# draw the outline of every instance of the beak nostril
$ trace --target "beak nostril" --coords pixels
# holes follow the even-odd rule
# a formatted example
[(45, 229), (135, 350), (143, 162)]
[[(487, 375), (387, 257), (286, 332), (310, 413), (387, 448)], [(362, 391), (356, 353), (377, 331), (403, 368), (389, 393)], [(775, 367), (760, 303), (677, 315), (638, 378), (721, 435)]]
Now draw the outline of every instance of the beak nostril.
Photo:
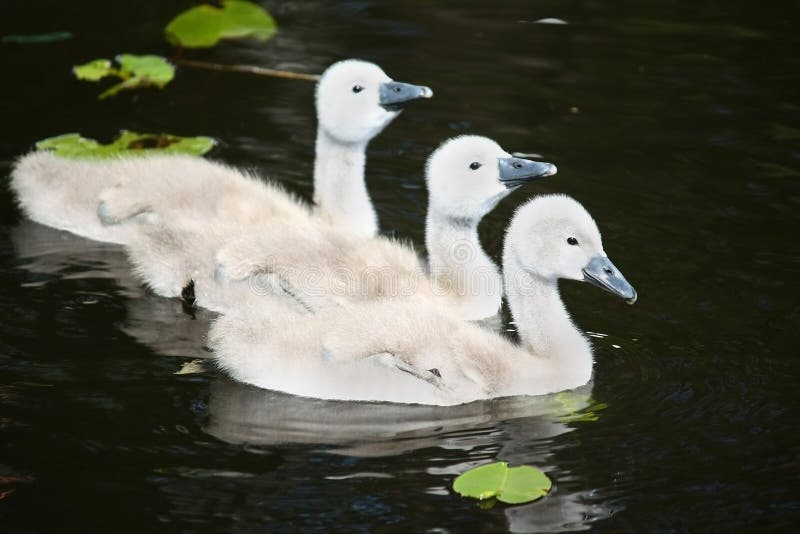
[(398, 93), (401, 92), (401, 88), (399, 87), (395, 87), (394, 90), (394, 92)]
[(613, 274), (613, 270), (610, 268), (606, 267), (604, 270), (606, 274), (611, 275)]

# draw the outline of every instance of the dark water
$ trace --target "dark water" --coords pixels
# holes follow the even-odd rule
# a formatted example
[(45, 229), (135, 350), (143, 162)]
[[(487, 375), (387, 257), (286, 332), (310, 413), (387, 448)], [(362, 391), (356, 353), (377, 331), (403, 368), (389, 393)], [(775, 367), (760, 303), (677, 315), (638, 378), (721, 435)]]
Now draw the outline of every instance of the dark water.
[[(797, 7), (763, 2), (436, 2), (265, 2), (282, 27), (269, 43), (230, 43), (190, 57), (316, 72), (339, 58), (360, 57), (378, 62), (394, 79), (429, 84), (437, 96), (405, 113), (369, 147), (368, 182), (385, 230), (421, 243), (425, 196), (421, 175), (425, 156), (443, 139), (461, 133), (487, 134), (512, 151), (539, 153), (559, 165), (559, 176), (507, 199), (480, 227), (487, 250), (498, 253), (504, 226), (515, 205), (536, 192), (564, 191), (582, 201), (598, 220), (609, 254), (639, 290), (639, 304), (627, 306), (587, 285), (564, 284), (565, 298), (578, 323), (595, 335), (596, 371), (593, 385), (573, 394), (436, 409), (308, 401), (237, 385), (214, 373), (174, 376), (181, 363), (199, 353), (208, 316), (190, 320), (174, 301), (158, 299), (136, 285), (118, 248), (75, 238), (22, 220), (5, 185), (0, 190), (0, 517), (4, 531), (230, 530), (470, 531), (583, 529), (724, 531), (741, 528), (794, 530), (800, 517), (796, 333), (800, 332), (798, 223), (800, 219), (800, 66)], [(161, 38), (162, 25), (191, 2), (38, 2), (0, 6), (0, 35), (72, 31), (74, 39), (56, 44), (1, 44), (0, 174), (7, 176), (12, 160), (39, 139), (68, 131), (108, 140), (119, 128), (214, 136), (223, 142), (214, 157), (274, 176), (301, 195), (310, 195), (315, 121), (310, 83), (182, 68), (171, 86), (96, 102), (98, 87), (71, 79), (71, 65), (120, 52), (172, 54)], [(448, 491), (455, 474), (494, 458), (539, 466), (556, 482), (551, 496), (530, 505), (482, 510)], [(565, 19), (568, 25), (532, 24), (545, 16)]]

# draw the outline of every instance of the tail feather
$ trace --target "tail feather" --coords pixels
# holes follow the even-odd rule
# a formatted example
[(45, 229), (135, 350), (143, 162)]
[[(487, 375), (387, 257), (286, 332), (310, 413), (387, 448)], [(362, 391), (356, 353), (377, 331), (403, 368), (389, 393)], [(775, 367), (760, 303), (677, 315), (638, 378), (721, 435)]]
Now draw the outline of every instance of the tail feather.
[(105, 226), (97, 215), (98, 199), (102, 191), (114, 185), (114, 171), (115, 161), (81, 161), (65, 159), (48, 152), (34, 152), (21, 157), (12, 169), (11, 186), (16, 195), (18, 204), (26, 215), (36, 222), (95, 240), (116, 243), (126, 243), (129, 231), (123, 226)]

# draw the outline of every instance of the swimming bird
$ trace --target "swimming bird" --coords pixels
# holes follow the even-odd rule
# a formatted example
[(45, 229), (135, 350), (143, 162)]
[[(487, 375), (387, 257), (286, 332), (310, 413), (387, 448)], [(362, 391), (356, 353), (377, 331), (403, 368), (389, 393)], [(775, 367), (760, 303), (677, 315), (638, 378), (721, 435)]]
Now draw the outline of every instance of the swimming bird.
[[(96, 240), (125, 244), (136, 232), (135, 226), (117, 224), (135, 217), (146, 217), (156, 214), (165, 219), (204, 218), (209, 225), (220, 220), (254, 224), (280, 218), (304, 220), (312, 216), (309, 207), (276, 184), (228, 166), (198, 157), (162, 155), (101, 160), (70, 160), (45, 152), (34, 152), (19, 159), (12, 172), (11, 186), (24, 213), (34, 221)], [(314, 175), (316, 210), (321, 217), (345, 231), (372, 237), (377, 231), (377, 219), (364, 182), (365, 152), (368, 143), (399, 115), (404, 106), (415, 100), (432, 97), (432, 91), (427, 87), (392, 81), (376, 64), (357, 60), (347, 60), (333, 64), (323, 74), (317, 86), (316, 103), (318, 122)]]
[(216, 319), (208, 336), (216, 361), (232, 378), (261, 387), (314, 398), (448, 405), (498, 397), (545, 394), (575, 388), (590, 381), (594, 360), (588, 339), (578, 330), (565, 308), (558, 289), (558, 279), (587, 281), (632, 303), (638, 298), (634, 289), (606, 255), (597, 225), (583, 206), (573, 199), (559, 194), (533, 198), (517, 210), (507, 230), (503, 252), (503, 275), (508, 302), (519, 336), (519, 344), (451, 316), (446, 309), (428, 301), (404, 300), (366, 303), (308, 313), (290, 307), (285, 299), (274, 297), (256, 307), (244, 305)]
[(464, 319), (480, 319), (494, 315), (500, 307), (502, 296), (502, 280), (496, 267), (481, 247), (477, 231), (478, 222), (503, 198), (526, 183), (556, 173), (552, 164), (513, 157), (490, 139), (478, 136), (461, 136), (444, 142), (429, 158), (425, 174), (430, 194), (426, 233), (430, 262), (429, 274), (411, 247), (395, 240), (383, 237), (371, 239), (354, 235), (333, 225), (320, 225), (313, 222), (277, 221), (265, 228), (223, 224), (210, 226), (201, 220), (175, 224), (171, 221), (148, 222), (137, 238), (128, 245), (129, 256), (140, 278), (159, 295), (178, 296), (191, 279), (197, 304), (220, 312), (241, 305), (242, 299), (256, 298), (265, 293), (277, 293), (294, 300), (298, 306), (312, 310), (327, 306), (341, 306), (353, 301), (403, 298), (411, 296), (446, 301), (454, 314)]

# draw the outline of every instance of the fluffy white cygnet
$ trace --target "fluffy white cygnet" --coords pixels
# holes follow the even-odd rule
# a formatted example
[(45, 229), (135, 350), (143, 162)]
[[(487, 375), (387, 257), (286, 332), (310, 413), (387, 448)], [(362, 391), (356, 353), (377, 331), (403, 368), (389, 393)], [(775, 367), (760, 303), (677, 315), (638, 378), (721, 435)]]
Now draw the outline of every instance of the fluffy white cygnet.
[[(97, 240), (128, 244), (137, 227), (118, 224), (134, 217), (156, 214), (164, 219), (203, 219), (210, 225), (220, 222), (239, 224), (265, 223), (276, 218), (306, 220), (311, 212), (307, 206), (277, 186), (234, 168), (197, 157), (156, 155), (105, 160), (70, 160), (45, 152), (35, 152), (20, 158), (12, 172), (11, 185), (24, 212), (35, 221)], [(348, 59), (326, 69), (318, 84), (316, 96), (318, 123), (314, 176), (315, 198), (320, 216), (345, 231), (371, 236), (377, 232), (377, 219), (364, 183), (365, 150), (369, 141), (378, 134), (397, 116), (404, 105), (414, 100), (433, 96), (430, 88), (392, 81), (376, 64)]]
[(455, 319), (442, 308), (425, 301), (407, 300), (365, 303), (307, 314), (289, 306), (285, 299), (275, 298), (255, 308), (244, 305), (217, 319), (208, 336), (218, 364), (235, 379), (262, 387), (315, 398), (449, 405), (504, 396), (545, 394), (578, 387), (589, 381), (594, 363), (589, 342), (571, 321), (558, 291), (558, 279), (587, 281), (633, 303), (638, 295), (607, 257), (595, 222), (580, 204), (567, 196), (551, 195), (532, 199), (517, 211), (507, 231), (503, 257), (503, 273), (509, 304), (521, 340), (518, 346), (475, 325)]
[(320, 215), (338, 228), (356, 235), (373, 236), (378, 232), (377, 218), (364, 181), (364, 172), (367, 144), (393, 120), (408, 103), (423, 98), (430, 98), (433, 94), (430, 88), (391, 80), (377, 65), (357, 60), (349, 60), (335, 64), (324, 73), (317, 87), (316, 103), (319, 125), (316, 142), (316, 154), (314, 178), (314, 198)]

